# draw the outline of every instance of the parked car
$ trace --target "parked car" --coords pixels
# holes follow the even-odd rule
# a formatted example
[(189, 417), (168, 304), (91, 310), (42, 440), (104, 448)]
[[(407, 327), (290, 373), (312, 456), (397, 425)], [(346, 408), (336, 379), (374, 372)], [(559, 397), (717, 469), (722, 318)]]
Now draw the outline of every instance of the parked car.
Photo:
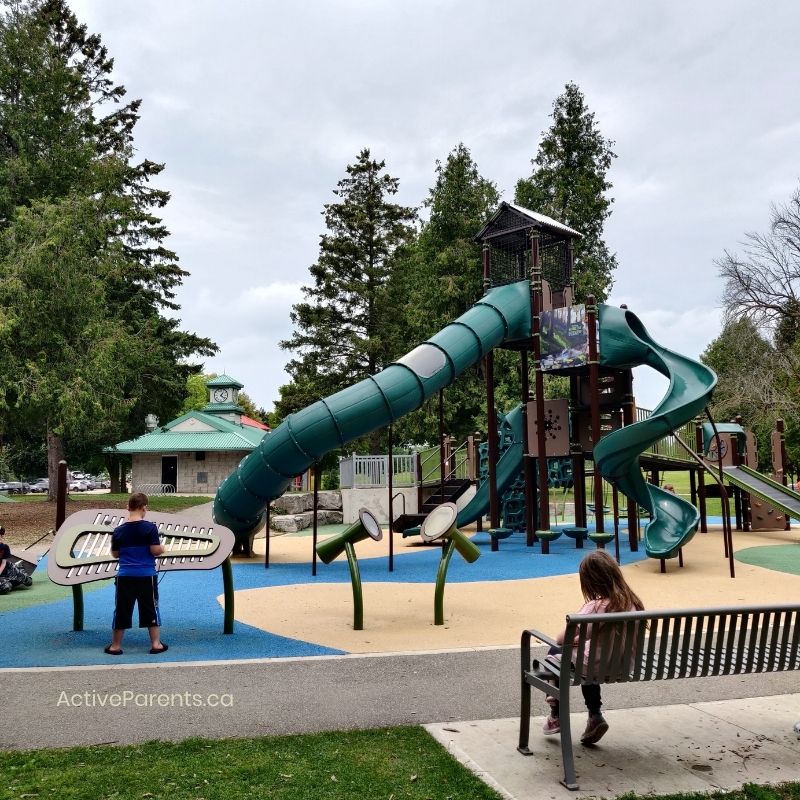
[(27, 493), (29, 489), (28, 483), (19, 481), (5, 481), (4, 487), (9, 494), (20, 494)]
[(69, 481), (68, 490), (71, 492), (82, 492), (88, 490), (88, 483), (84, 480), (73, 479)]
[(30, 486), (29, 491), (33, 493), (45, 493), (49, 492), (49, 478), (40, 478), (33, 482)]

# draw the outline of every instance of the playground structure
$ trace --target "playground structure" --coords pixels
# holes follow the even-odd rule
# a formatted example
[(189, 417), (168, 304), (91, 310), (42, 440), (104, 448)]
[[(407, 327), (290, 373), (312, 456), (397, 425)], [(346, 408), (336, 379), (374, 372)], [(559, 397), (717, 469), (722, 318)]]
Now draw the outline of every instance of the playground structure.
[[(749, 531), (790, 529), (790, 519), (800, 520), (800, 494), (788, 485), (783, 420), (778, 420), (770, 437), (771, 477), (758, 472), (759, 461), (756, 439), (752, 431), (742, 428), (740, 417), (732, 422), (717, 425), (716, 433), (707, 422), (696, 429), (696, 447), (715, 468), (721, 479), (727, 482), (733, 490), (736, 529)], [(698, 494), (703, 530), (706, 530), (705, 498), (718, 496), (718, 484), (706, 487), (701, 477)]]
[[(263, 523), (271, 500), (281, 495), (295, 476), (312, 468), (325, 453), (380, 428), (391, 424), (438, 394), (441, 450), (437, 489), (417, 511), (394, 516), (392, 474), (395, 461), (390, 447), (388, 462), (389, 517), (391, 530), (416, 533), (429, 511), (454, 499), (447, 463), (443, 417), (443, 391), (467, 368), (482, 361), (486, 380), (488, 414), (484, 478), (474, 497), (457, 515), (459, 527), (487, 516), (493, 551), (512, 528), (500, 524), (515, 515), (515, 528), (525, 530), (528, 545), (540, 542), (543, 554), (562, 530), (551, 526), (549, 486), (553, 481), (551, 464), (570, 462), (575, 498), (575, 524), (566, 531), (580, 546), (587, 537), (601, 548), (617, 535), (618, 491), (627, 498), (629, 549), (638, 551), (640, 508), (650, 517), (643, 532), (646, 555), (662, 561), (682, 556), (682, 548), (705, 522), (703, 471), (713, 470), (713, 464), (690, 448), (698, 416), (706, 410), (717, 379), (708, 367), (657, 344), (637, 317), (627, 309), (596, 304), (590, 296), (584, 306), (572, 303), (572, 243), (581, 234), (546, 216), (503, 202), (476, 238), (483, 248), (483, 277), (486, 294), (463, 315), (379, 373), (287, 417), (221, 485), (214, 502), (214, 519), (230, 527), (239, 540), (248, 540)], [(519, 353), (522, 382), (520, 404), (499, 422), (494, 400), (494, 350), (499, 347)], [(632, 369), (644, 364), (669, 379), (667, 394), (655, 410), (644, 415), (636, 407), (632, 387)], [(658, 486), (661, 473), (688, 469), (692, 488), (692, 503)], [(571, 387), (569, 400), (545, 401), (544, 374), (567, 375)], [(615, 531), (606, 531), (603, 480), (612, 487)], [(726, 472), (720, 482), (736, 485), (745, 479), (741, 472)], [(516, 506), (503, 511), (502, 496), (512, 489)], [(529, 358), (533, 358), (534, 392), (529, 380)], [(584, 495), (587, 474), (591, 479), (591, 498)], [(728, 534), (725, 549), (733, 566)], [(391, 570), (393, 538), (389, 536)], [(727, 503), (727, 490), (719, 491)]]

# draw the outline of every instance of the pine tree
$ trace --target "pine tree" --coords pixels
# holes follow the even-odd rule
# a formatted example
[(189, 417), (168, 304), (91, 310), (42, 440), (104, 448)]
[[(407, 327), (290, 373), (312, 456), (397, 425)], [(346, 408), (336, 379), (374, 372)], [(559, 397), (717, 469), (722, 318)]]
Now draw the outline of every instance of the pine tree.
[(390, 359), (393, 344), (386, 332), (386, 324), (392, 311), (387, 302), (387, 286), (396, 255), (414, 238), (416, 211), (390, 201), (398, 191), (399, 181), (385, 172), (385, 162), (374, 160), (365, 147), (334, 190), (338, 200), (323, 207), (327, 232), (321, 236), (319, 259), (310, 269), (314, 284), (303, 289), (306, 300), (293, 306), (291, 318), (296, 328), (291, 338), (281, 342), (281, 347), (299, 354), (286, 365), (293, 382), (282, 388), (277, 410), (283, 415), (348, 386), (382, 369)]
[[(396, 315), (395, 358), (409, 350), (409, 344), (416, 344), (433, 335), (469, 309), (483, 295), (481, 248), (473, 239), (500, 200), (495, 184), (481, 176), (468, 148), (460, 142), (448, 155), (444, 162), (436, 161), (436, 181), (423, 205), (429, 210), (429, 218), (423, 225), (416, 244), (409, 250), (402, 269), (395, 270), (392, 277), (392, 306), (405, 312)], [(477, 368), (468, 371), (445, 391), (445, 416), (448, 433), (459, 438), (481, 426), (485, 413), (485, 390), (482, 375)], [(399, 435), (404, 441), (429, 442), (436, 437), (437, 413), (428, 406), (399, 423)]]
[(570, 82), (554, 103), (553, 124), (541, 140), (531, 176), (517, 181), (515, 202), (536, 212), (543, 213), (579, 231), (584, 237), (574, 245), (576, 297), (581, 302), (592, 293), (599, 302), (607, 297), (613, 283), (613, 274), (617, 264), (616, 256), (610, 252), (602, 237), (605, 222), (611, 213), (612, 200), (606, 193), (613, 187), (606, 176), (612, 161), (616, 156), (612, 149), (614, 142), (602, 136), (594, 114), (588, 110), (582, 93), (576, 84)]
[(473, 238), (499, 202), (499, 195), (495, 185), (481, 176), (469, 150), (463, 143), (459, 143), (450, 153), (444, 163), (436, 161), (436, 181), (424, 203), (430, 214), (428, 221), (423, 225), (414, 254), (417, 267), (414, 283), (410, 290), (412, 303), (415, 310), (413, 332), (423, 338), (430, 336), (468, 309), (483, 294), (481, 248)]

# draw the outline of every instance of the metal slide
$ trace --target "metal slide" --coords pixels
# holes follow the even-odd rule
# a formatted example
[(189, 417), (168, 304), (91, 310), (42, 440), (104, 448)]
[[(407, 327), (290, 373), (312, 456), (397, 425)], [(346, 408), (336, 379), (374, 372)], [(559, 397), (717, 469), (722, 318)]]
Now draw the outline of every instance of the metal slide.
[(216, 494), (213, 513), (216, 522), (229, 528), (242, 540), (261, 525), (267, 504), (284, 493), (294, 476), (302, 473), (326, 453), (388, 424), (419, 407), (431, 396), (450, 384), (465, 370), (501, 344), (529, 338), (531, 333), (530, 289), (528, 280), (493, 288), (468, 311), (431, 338), (379, 373), (290, 415), (249, 454), (241, 461), (236, 470), (223, 481)]
[[(497, 491), (499, 498), (511, 486), (522, 467), (523, 452), (522, 427), (522, 405), (520, 404), (506, 415), (506, 419), (513, 433), (513, 441), (498, 459), (496, 474)], [(468, 525), (489, 512), (489, 482), (487, 478), (477, 489), (476, 493), (458, 514), (456, 526)]]
[(700, 519), (698, 510), (685, 500), (644, 481), (639, 465), (639, 455), (655, 442), (665, 437), (698, 415), (708, 403), (717, 381), (715, 373), (702, 364), (658, 345), (651, 337), (637, 316), (625, 309), (603, 305), (599, 307), (601, 365), (619, 369), (647, 365), (668, 378), (670, 382), (667, 393), (648, 419), (625, 427), (604, 437), (594, 449), (594, 458), (603, 476), (653, 516), (645, 530), (645, 547), (648, 556), (656, 558), (672, 558), (677, 556), (679, 548), (690, 541), (697, 529)]
[(800, 494), (794, 491), (746, 466), (723, 466), (723, 475), (730, 483), (755, 496), (792, 518), (800, 520)]

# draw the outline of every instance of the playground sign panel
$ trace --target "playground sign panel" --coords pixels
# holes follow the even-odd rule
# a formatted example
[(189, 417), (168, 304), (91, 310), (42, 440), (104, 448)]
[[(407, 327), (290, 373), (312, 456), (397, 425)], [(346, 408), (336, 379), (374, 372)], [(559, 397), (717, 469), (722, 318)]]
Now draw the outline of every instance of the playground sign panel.
[(589, 358), (589, 346), (588, 325), (586, 317), (586, 309), (584, 305), (575, 305), (541, 312), (541, 366), (544, 371), (562, 370), (587, 365)]

